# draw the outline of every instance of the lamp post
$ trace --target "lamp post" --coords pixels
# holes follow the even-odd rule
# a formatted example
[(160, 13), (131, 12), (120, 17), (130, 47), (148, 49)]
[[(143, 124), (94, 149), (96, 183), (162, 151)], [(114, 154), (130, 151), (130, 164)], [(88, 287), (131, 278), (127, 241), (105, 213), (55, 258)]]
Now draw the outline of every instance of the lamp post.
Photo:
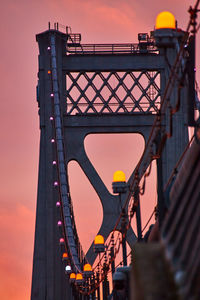
[[(166, 55), (166, 60), (167, 58), (169, 64), (174, 64), (176, 57), (176, 52), (177, 46), (180, 47), (180, 43), (179, 41), (183, 39), (185, 33), (182, 31), (176, 30), (177, 24), (174, 15), (167, 11), (162, 11), (164, 12), (159, 13), (156, 19), (155, 29), (154, 31), (155, 45), (157, 46), (160, 53)], [(157, 191), (158, 197), (159, 227), (161, 227), (166, 212), (165, 203), (163, 192), (164, 187), (162, 186), (164, 185), (163, 178), (164, 178), (163, 171), (163, 155), (157, 159)], [(176, 131), (179, 123), (178, 119), (173, 119), (173, 124), (170, 124), (169, 131), (170, 136), (173, 129), (173, 134), (174, 138), (180, 134), (180, 131)], [(167, 107), (170, 108), (169, 106), (176, 106), (176, 97), (172, 96)], [(161, 132), (157, 138), (157, 149), (161, 142)], [(168, 147), (169, 146), (165, 146), (165, 152), (170, 151)], [(170, 158), (171, 164), (174, 158)], [(189, 87), (193, 86), (189, 82)], [(192, 94), (190, 94), (189, 98), (192, 98)], [(173, 82), (173, 77), (172, 79), (168, 79)], [(191, 76), (187, 79), (191, 80)], [(183, 109), (182, 106), (180, 106), (180, 109)], [(180, 141), (182, 138), (180, 135)], [(167, 167), (170, 169), (170, 166)]]
[[(103, 253), (105, 251), (104, 238), (103, 236), (99, 234), (99, 235), (96, 236), (94, 240), (94, 252), (99, 254), (99, 261), (100, 259), (100, 253)], [(97, 299), (100, 300), (100, 289), (98, 286), (97, 293)], [(97, 277), (97, 283), (99, 283), (99, 270), (98, 268)]]
[(94, 251), (95, 253), (99, 253), (100, 255), (100, 253), (105, 251), (104, 238), (102, 235), (97, 235), (94, 240)]
[(84, 265), (83, 270), (84, 275), (87, 279), (87, 277), (91, 277), (93, 275), (93, 271), (91, 265), (88, 263)]
[(76, 285), (82, 285), (82, 284), (84, 280), (83, 281), (83, 277), (82, 273), (77, 273), (76, 276), (75, 281)]
[(126, 193), (127, 189), (126, 177), (125, 176), (124, 172), (120, 171), (116, 171), (113, 176), (112, 189), (113, 187), (113, 193), (119, 194), (119, 199), (122, 212), (121, 230), (122, 236), (122, 245), (123, 261), (123, 265), (126, 266), (127, 266), (127, 258), (126, 239), (126, 213), (125, 208), (122, 207), (121, 196), (121, 194)]

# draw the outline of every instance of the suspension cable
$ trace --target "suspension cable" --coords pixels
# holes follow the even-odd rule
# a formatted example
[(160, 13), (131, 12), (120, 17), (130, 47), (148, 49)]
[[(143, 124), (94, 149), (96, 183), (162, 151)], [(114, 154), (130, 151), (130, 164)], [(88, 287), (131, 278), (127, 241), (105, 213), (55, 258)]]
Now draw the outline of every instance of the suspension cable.
[(59, 149), (59, 153), (57, 150), (57, 158), (58, 162), (57, 165), (59, 172), (59, 188), (62, 206), (63, 219), (65, 226), (65, 233), (66, 233), (65, 237), (67, 240), (67, 245), (69, 246), (70, 256), (71, 254), (72, 263), (74, 267), (77, 272), (81, 272), (80, 264), (76, 247), (76, 244), (73, 233), (73, 229), (71, 215), (69, 195), (66, 170), (64, 156), (64, 140), (62, 132), (62, 124), (60, 104), (60, 99), (58, 83), (57, 72), (56, 50), (55, 39), (55, 34), (50, 34), (51, 56), (52, 79), (53, 89), (54, 108), (55, 118), (55, 128), (56, 144)]

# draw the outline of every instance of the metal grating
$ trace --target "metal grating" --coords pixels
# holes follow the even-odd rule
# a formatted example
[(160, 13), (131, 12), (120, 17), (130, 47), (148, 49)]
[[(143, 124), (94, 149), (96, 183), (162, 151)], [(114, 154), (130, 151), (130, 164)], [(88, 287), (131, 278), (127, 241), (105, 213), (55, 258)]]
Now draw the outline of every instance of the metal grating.
[(125, 72), (70, 72), (66, 74), (66, 82), (67, 114), (70, 115), (81, 114), (79, 115), (88, 114), (113, 114), (124, 113), (128, 114), (139, 113), (157, 113), (160, 106), (160, 73), (157, 71), (152, 72), (144, 71), (136, 72), (129, 71)]

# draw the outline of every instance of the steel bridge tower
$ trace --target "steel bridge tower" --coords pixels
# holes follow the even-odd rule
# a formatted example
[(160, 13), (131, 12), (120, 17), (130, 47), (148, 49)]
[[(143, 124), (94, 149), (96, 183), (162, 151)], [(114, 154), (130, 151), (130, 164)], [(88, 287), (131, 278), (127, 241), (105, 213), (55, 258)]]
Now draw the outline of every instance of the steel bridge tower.
[[(173, 130), (173, 136), (166, 141), (161, 157), (157, 158), (158, 190), (158, 202), (160, 221), (162, 221), (163, 198), (162, 191), (174, 166), (188, 141), (188, 135), (184, 107), (186, 88), (184, 87), (180, 90), (178, 84), (174, 84), (167, 102), (169, 107), (174, 108), (177, 103), (177, 99), (180, 100), (178, 112), (173, 116), (173, 123), (171, 128), (169, 109), (164, 112), (160, 110), (162, 100), (165, 95), (165, 89), (180, 46), (181, 33), (171, 29), (164, 36), (162, 30), (157, 32), (157, 44), (153, 35), (139, 34), (139, 44), (125, 44), (89, 45), (81, 44), (81, 37), (77, 34), (62, 33), (57, 28), (38, 34), (36, 38), (39, 45), (39, 65), (37, 94), (40, 122), (40, 151), (38, 189), (32, 283), (31, 300), (61, 300), (73, 298), (64, 269), (59, 242), (60, 232), (56, 225), (59, 217), (56, 205), (63, 187), (66, 191), (64, 197), (70, 200), (70, 192), (67, 177), (67, 166), (69, 161), (74, 160), (78, 162), (100, 199), (103, 209), (103, 221), (98, 233), (103, 235), (106, 239), (112, 231), (118, 217), (118, 197), (110, 194), (94, 167), (88, 158), (84, 148), (84, 139), (88, 134), (103, 133), (140, 133), (147, 144), (155, 118), (159, 114), (162, 118), (155, 125), (159, 131), (159, 136), (155, 139), (153, 147), (148, 151), (153, 155), (158, 152), (164, 133)], [(130, 245), (134, 244), (137, 238), (131, 228), (127, 234), (127, 240)], [(139, 170), (141, 177), (153, 157), (149, 156)], [(88, 260), (93, 263), (95, 256), (91, 246), (87, 254)], [(67, 224), (71, 222), (63, 204), (62, 213)], [(61, 190), (56, 189), (56, 184), (61, 180)], [(59, 174), (55, 165), (60, 160)], [(134, 170), (128, 182), (130, 183), (134, 175)], [(115, 86), (111, 85), (114, 79)], [(75, 248), (79, 247), (76, 243)], [(55, 138), (57, 142), (55, 147)]]

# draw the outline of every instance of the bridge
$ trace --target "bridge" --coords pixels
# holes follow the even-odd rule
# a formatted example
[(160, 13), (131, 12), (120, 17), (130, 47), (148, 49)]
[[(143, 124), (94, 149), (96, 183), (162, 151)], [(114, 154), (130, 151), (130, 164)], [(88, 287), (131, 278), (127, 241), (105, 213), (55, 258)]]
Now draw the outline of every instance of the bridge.
[[(200, 292), (199, 285), (199, 271), (200, 261), (197, 257), (200, 245), (199, 232), (200, 198), (198, 186), (200, 178), (200, 137), (199, 120), (195, 117), (198, 109), (199, 102), (195, 84), (195, 40), (198, 29), (196, 23), (199, 0), (190, 10), (190, 20), (186, 31), (178, 29), (173, 15), (167, 13), (167, 25), (162, 23), (163, 15), (158, 16), (155, 30), (150, 33), (139, 33), (137, 44), (81, 44), (81, 34), (70, 33), (67, 26), (65, 32), (60, 31), (58, 23), (36, 36), (39, 47), (39, 65), (37, 95), (40, 123), (40, 147), (38, 191), (31, 300), (95, 299), (110, 299), (111, 295), (115, 300), (121, 294), (122, 299), (146, 299), (147, 295), (155, 295), (154, 299), (195, 299)], [(84, 144), (85, 136), (92, 134), (106, 133), (140, 133), (145, 139), (145, 150), (127, 182), (122, 171), (115, 172), (113, 180), (113, 195), (109, 191), (85, 152)], [(73, 160), (78, 162), (99, 197), (103, 210), (103, 220), (95, 238), (86, 254), (83, 250), (77, 233), (68, 175), (68, 163)], [(153, 160), (157, 164), (157, 191), (156, 222), (143, 237), (141, 226), (140, 195), (145, 194), (145, 184), (150, 174)], [(112, 273), (113, 280), (119, 277), (129, 279), (129, 283), (126, 287), (114, 284), (113, 291), (109, 290), (108, 274)], [(115, 270), (115, 260), (121, 246), (123, 251), (122, 267)], [(127, 243), (132, 248), (132, 266), (127, 266)], [(147, 288), (151, 277), (158, 286), (156, 293)], [(188, 126), (194, 126), (194, 136), (189, 141)], [(136, 218), (137, 232), (133, 230), (131, 224), (132, 218)], [(150, 264), (152, 260), (161, 265), (161, 269)], [(165, 278), (165, 282), (157, 282), (158, 275)], [(116, 83), (114, 87), (111, 82), (114, 78)]]

